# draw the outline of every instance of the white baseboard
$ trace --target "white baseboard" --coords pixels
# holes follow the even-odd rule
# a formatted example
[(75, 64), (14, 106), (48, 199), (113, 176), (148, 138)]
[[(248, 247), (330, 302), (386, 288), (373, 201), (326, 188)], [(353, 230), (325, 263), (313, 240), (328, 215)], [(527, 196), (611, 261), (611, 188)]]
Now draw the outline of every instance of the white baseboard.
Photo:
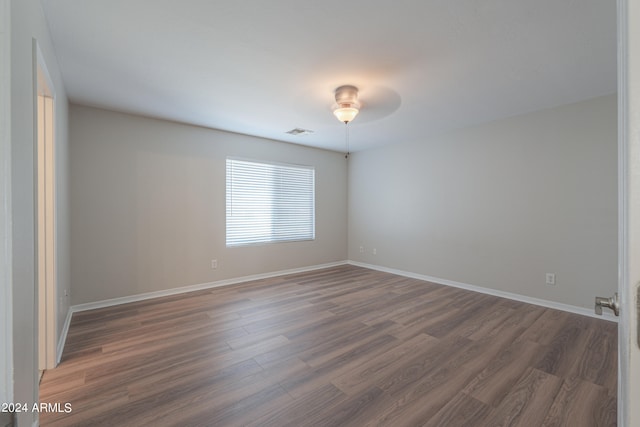
[(472, 291), (517, 301), (559, 310), (614, 322), (618, 323), (618, 318), (609, 313), (605, 313), (601, 316), (596, 315), (592, 309), (565, 304), (547, 300), (531, 297), (509, 292), (492, 289), (434, 277), (381, 266), (364, 263), (350, 260), (348, 264), (361, 267), (425, 281)]
[(185, 293), (201, 290), (231, 285), (268, 278), (311, 271), (333, 267), (348, 264), (346, 260), (337, 262), (311, 266), (258, 274), (228, 279), (212, 282), (152, 292), (94, 302), (75, 305), (70, 307), (70, 312), (73, 313), (118, 305)]
[(71, 319), (73, 313), (162, 297), (219, 287), (237, 284), (268, 278), (323, 269), (347, 264), (421, 280), (504, 298), (545, 307), (615, 322), (619, 320), (610, 313), (604, 313), (603, 316), (598, 316), (590, 309), (518, 294), (464, 283), (372, 264), (349, 260), (292, 269), (283, 270), (240, 277), (170, 289), (76, 305), (70, 307), (64, 327), (58, 343), (58, 358), (61, 355)]
[(60, 362), (63, 352), (72, 317), (73, 312), (72, 308), (69, 308), (65, 320), (62, 331), (59, 337), (56, 352), (56, 364), (57, 366)]
[(63, 330), (59, 338), (57, 349), (57, 364), (60, 361), (73, 313), (151, 299), (219, 287), (243, 283), (256, 280), (323, 269), (347, 264), (421, 280), (509, 299), (586, 316), (617, 322), (619, 320), (611, 314), (606, 313), (602, 316), (598, 316), (590, 309), (527, 296), (439, 278), (391, 268), (349, 260), (292, 269), (252, 275), (212, 282), (146, 293), (71, 306), (69, 309)]

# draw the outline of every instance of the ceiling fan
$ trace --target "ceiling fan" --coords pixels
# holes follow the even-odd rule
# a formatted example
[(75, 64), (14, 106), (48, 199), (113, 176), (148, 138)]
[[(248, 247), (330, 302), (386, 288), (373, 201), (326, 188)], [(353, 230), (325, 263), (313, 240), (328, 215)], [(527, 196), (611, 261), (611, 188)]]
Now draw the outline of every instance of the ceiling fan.
[[(345, 129), (346, 151), (345, 158), (349, 158), (349, 123), (354, 120), (359, 113), (362, 106), (359, 100), (359, 89), (353, 85), (342, 85), (335, 89), (334, 93), (335, 103), (332, 107), (332, 111), (336, 118), (345, 124)], [(370, 97), (373, 107), (371, 113), (367, 117), (370, 121), (379, 119), (394, 112), (400, 105), (400, 98), (395, 92), (379, 88)]]
[(331, 104), (331, 109), (338, 120), (350, 122), (358, 115), (357, 123), (364, 123), (379, 120), (394, 113), (401, 106), (401, 98), (395, 91), (387, 87), (366, 85), (360, 86), (352, 84), (347, 84), (335, 88), (333, 92), (335, 103)]

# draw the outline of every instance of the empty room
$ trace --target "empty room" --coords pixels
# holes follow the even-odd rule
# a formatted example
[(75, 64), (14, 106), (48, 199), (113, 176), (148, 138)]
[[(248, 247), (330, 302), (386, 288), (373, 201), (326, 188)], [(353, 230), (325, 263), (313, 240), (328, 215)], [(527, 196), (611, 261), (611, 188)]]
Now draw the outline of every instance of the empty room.
[(0, 313), (0, 381), (0, 426), (640, 426), (640, 337), (638, 323), (640, 159), (639, 6), (634, 1), (503, 0), (304, 2), (297, 1), (0, 0), (0, 179)]

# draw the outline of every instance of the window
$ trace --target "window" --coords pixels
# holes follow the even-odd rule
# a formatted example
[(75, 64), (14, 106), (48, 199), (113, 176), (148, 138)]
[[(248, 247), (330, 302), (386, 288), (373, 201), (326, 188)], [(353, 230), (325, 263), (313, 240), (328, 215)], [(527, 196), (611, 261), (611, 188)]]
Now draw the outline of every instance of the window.
[(230, 247), (262, 243), (309, 240), (315, 239), (315, 170), (311, 167), (265, 163), (237, 159), (227, 158), (226, 165), (226, 245)]

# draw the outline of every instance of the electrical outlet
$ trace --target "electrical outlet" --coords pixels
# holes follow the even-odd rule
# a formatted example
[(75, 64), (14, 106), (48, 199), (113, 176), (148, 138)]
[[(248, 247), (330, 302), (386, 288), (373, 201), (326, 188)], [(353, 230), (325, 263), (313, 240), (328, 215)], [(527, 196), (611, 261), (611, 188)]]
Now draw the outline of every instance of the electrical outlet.
[(216, 259), (212, 259), (214, 260), (211, 260), (211, 269), (217, 269), (218, 267), (218, 263)]
[(372, 253), (373, 255), (377, 255), (377, 249), (375, 248), (373, 248)]
[(546, 284), (549, 285), (555, 285), (556, 283), (556, 277), (554, 273), (546, 273)]
[(359, 248), (359, 252), (362, 253), (364, 253), (364, 246), (360, 246)]

